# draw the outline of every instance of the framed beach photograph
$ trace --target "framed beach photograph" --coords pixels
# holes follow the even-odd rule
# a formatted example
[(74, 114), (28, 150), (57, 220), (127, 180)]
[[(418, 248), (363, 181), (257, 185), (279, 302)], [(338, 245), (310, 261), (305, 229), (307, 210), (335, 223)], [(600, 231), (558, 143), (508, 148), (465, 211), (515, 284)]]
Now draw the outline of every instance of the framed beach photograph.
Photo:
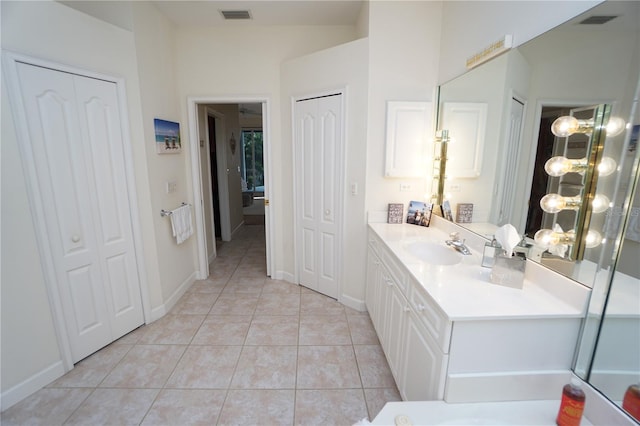
[(429, 226), (431, 219), (433, 205), (429, 203), (422, 202), (416, 201), (411, 201), (409, 205), (407, 217), (407, 223), (422, 226)]
[(181, 152), (180, 126), (179, 123), (155, 118), (154, 121), (156, 152), (160, 154), (179, 153)]

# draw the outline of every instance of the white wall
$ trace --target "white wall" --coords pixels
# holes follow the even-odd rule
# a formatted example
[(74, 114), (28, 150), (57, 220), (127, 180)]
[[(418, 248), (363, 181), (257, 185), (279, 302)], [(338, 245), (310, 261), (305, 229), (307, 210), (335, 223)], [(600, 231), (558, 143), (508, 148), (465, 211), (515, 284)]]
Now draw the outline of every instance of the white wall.
[(269, 98), (270, 112), (269, 121), (272, 162), (272, 185), (270, 195), (270, 210), (274, 218), (275, 227), (273, 236), (275, 247), (274, 253), (275, 268), (271, 275), (280, 278), (293, 278), (293, 235), (291, 211), (292, 195), (286, 185), (292, 159), (290, 146), (283, 140), (281, 132), (281, 107), (287, 112), (288, 104), (283, 105), (280, 96), (280, 68), (283, 61), (356, 39), (354, 27), (241, 27), (180, 29), (176, 34), (176, 73), (179, 97), (182, 108), (183, 123), (187, 120), (186, 100), (188, 96), (225, 98), (229, 100), (254, 96)]
[[(2, 48), (20, 53), (126, 79), (127, 103), (136, 179), (136, 185), (143, 237), (145, 244), (143, 266), (149, 279), (150, 301), (152, 305), (162, 303), (162, 292), (157, 284), (158, 270), (153, 241), (154, 230), (150, 221), (143, 219), (152, 217), (146, 163), (146, 156), (135, 44), (131, 33), (78, 12), (56, 2), (10, 2), (2, 1)], [(30, 210), (24, 195), (24, 178), (20, 164), (10, 108), (6, 107), (6, 92), (3, 79), (2, 138), (2, 300), (2, 405), (11, 403), (12, 396), (38, 383), (47, 369), (61, 360), (53, 332), (43, 276), (40, 267)]]
[(518, 46), (602, 2), (602, 0), (584, 1), (580, 0), (540, 1), (444, 1), (442, 16), (442, 38), (438, 80), (441, 84), (465, 72), (466, 60), (506, 34), (513, 35), (514, 46)]
[[(190, 180), (185, 171), (189, 157), (187, 148), (187, 121), (181, 119), (180, 106), (175, 87), (174, 31), (171, 23), (153, 6), (145, 2), (133, 2), (132, 7), (135, 26), (135, 44), (138, 66), (144, 138), (138, 142), (144, 145), (146, 152), (146, 161), (152, 210), (150, 216), (145, 217), (145, 222), (150, 222), (153, 226), (153, 232), (149, 239), (148, 250), (153, 250), (158, 260), (155, 273), (162, 290), (162, 303), (154, 306), (153, 320), (157, 319), (166, 313), (194, 280), (196, 264), (195, 238), (191, 238), (181, 245), (177, 245), (171, 229), (170, 218), (159, 216), (162, 209), (170, 210), (180, 206), (182, 202), (192, 203)], [(180, 122), (182, 152), (178, 154), (156, 154), (154, 123), (155, 118), (176, 122)], [(166, 190), (166, 182), (176, 182), (176, 192), (168, 194)]]
[[(364, 281), (366, 246), (366, 218), (364, 208), (364, 185), (366, 177), (365, 163), (362, 159), (367, 149), (366, 126), (367, 90), (368, 39), (361, 39), (356, 41), (289, 61), (283, 64), (281, 76), (282, 86), (281, 94), (282, 103), (289, 106), (288, 111), (283, 111), (282, 120), (282, 132), (283, 148), (287, 149), (290, 163), (282, 163), (285, 192), (293, 194), (292, 123), (291, 101), (298, 96), (325, 93), (329, 90), (346, 88), (345, 103), (346, 126), (345, 133), (345, 153), (344, 214), (342, 274), (339, 280), (342, 287), (338, 300), (353, 308), (364, 310)], [(355, 195), (351, 194), (350, 186), (355, 183), (360, 191)]]
[[(431, 183), (425, 180), (429, 169), (425, 156), (425, 177), (418, 179), (399, 179), (384, 178), (386, 117), (386, 101), (436, 101), (433, 97), (436, 86), (440, 47), (440, 24), (442, 3), (438, 2), (390, 1), (375, 1), (370, 3), (369, 40), (369, 97), (367, 131), (367, 157), (366, 208), (367, 212), (386, 212), (388, 203), (403, 203), (406, 207), (411, 200), (424, 200), (431, 187)], [(410, 183), (412, 191), (400, 192), (400, 182)]]
[(54, 366), (61, 368), (61, 358), (58, 346), (42, 270), (39, 266), (40, 260), (35, 233), (32, 225), (26, 185), (12, 119), (9, 113), (11, 109), (6, 94), (6, 86), (3, 78), (2, 85), (1, 182), (2, 201), (1, 206), (1, 255), (1, 340), (0, 370), (3, 408), (6, 400), (13, 397), (11, 393), (16, 394), (18, 399), (22, 397), (19, 390), (8, 391), (25, 379)]

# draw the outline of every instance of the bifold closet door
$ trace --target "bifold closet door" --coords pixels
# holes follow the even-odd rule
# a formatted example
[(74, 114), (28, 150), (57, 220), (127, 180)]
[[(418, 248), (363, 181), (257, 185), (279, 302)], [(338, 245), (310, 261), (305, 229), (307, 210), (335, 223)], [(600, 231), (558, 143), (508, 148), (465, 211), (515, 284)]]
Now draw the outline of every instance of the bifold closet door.
[(295, 135), (297, 171), (296, 177), (298, 214), (299, 280), (302, 285), (334, 298), (338, 298), (338, 256), (340, 209), (340, 172), (342, 141), (342, 94), (295, 102)]
[(78, 361), (139, 326), (144, 322), (129, 206), (117, 88), (115, 83), (22, 63), (17, 68), (29, 135), (29, 150), (35, 169), (31, 184), (43, 207), (46, 230), (42, 240), (46, 241), (55, 273), (53, 278), (62, 308), (73, 361)]

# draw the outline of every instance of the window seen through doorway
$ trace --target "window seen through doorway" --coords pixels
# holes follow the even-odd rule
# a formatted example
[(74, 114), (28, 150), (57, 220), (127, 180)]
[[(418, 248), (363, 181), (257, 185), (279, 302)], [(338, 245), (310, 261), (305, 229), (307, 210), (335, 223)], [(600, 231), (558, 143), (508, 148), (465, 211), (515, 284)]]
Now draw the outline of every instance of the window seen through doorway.
[(243, 155), (241, 169), (242, 173), (242, 177), (246, 183), (248, 191), (259, 192), (264, 192), (264, 175), (263, 152), (263, 134), (262, 130), (242, 130), (241, 134)]

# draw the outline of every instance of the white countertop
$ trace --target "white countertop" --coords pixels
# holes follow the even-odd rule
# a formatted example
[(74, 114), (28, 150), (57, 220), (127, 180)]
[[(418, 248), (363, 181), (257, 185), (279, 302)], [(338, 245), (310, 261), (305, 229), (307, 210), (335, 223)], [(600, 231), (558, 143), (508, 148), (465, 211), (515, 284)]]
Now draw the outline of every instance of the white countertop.
[[(543, 286), (531, 281), (529, 271), (525, 276), (523, 289), (516, 289), (490, 283), (490, 269), (481, 267), (482, 253), (472, 248), (472, 256), (463, 256), (460, 263), (450, 266), (432, 265), (422, 260), (408, 250), (406, 245), (416, 241), (427, 241), (447, 247), (444, 240), (450, 239), (447, 233), (437, 228), (403, 224), (369, 223), (370, 228), (380, 237), (395, 256), (400, 260), (427, 292), (438, 304), (451, 321), (472, 320), (550, 318), (584, 318), (586, 302), (570, 300), (560, 291), (557, 295), (550, 292), (553, 286), (548, 283)], [(579, 285), (558, 277), (558, 286), (568, 286)], [(590, 289), (578, 290), (586, 300)]]
[[(556, 425), (555, 421), (559, 407), (560, 400), (540, 400), (534, 401), (496, 402), (490, 403), (464, 403), (450, 404), (443, 401), (395, 402), (388, 402), (372, 422), (373, 425), (395, 425), (396, 417), (402, 415), (407, 416), (412, 425), (524, 425), (549, 426)], [(584, 415), (581, 422), (581, 426), (591, 426), (592, 424)]]

